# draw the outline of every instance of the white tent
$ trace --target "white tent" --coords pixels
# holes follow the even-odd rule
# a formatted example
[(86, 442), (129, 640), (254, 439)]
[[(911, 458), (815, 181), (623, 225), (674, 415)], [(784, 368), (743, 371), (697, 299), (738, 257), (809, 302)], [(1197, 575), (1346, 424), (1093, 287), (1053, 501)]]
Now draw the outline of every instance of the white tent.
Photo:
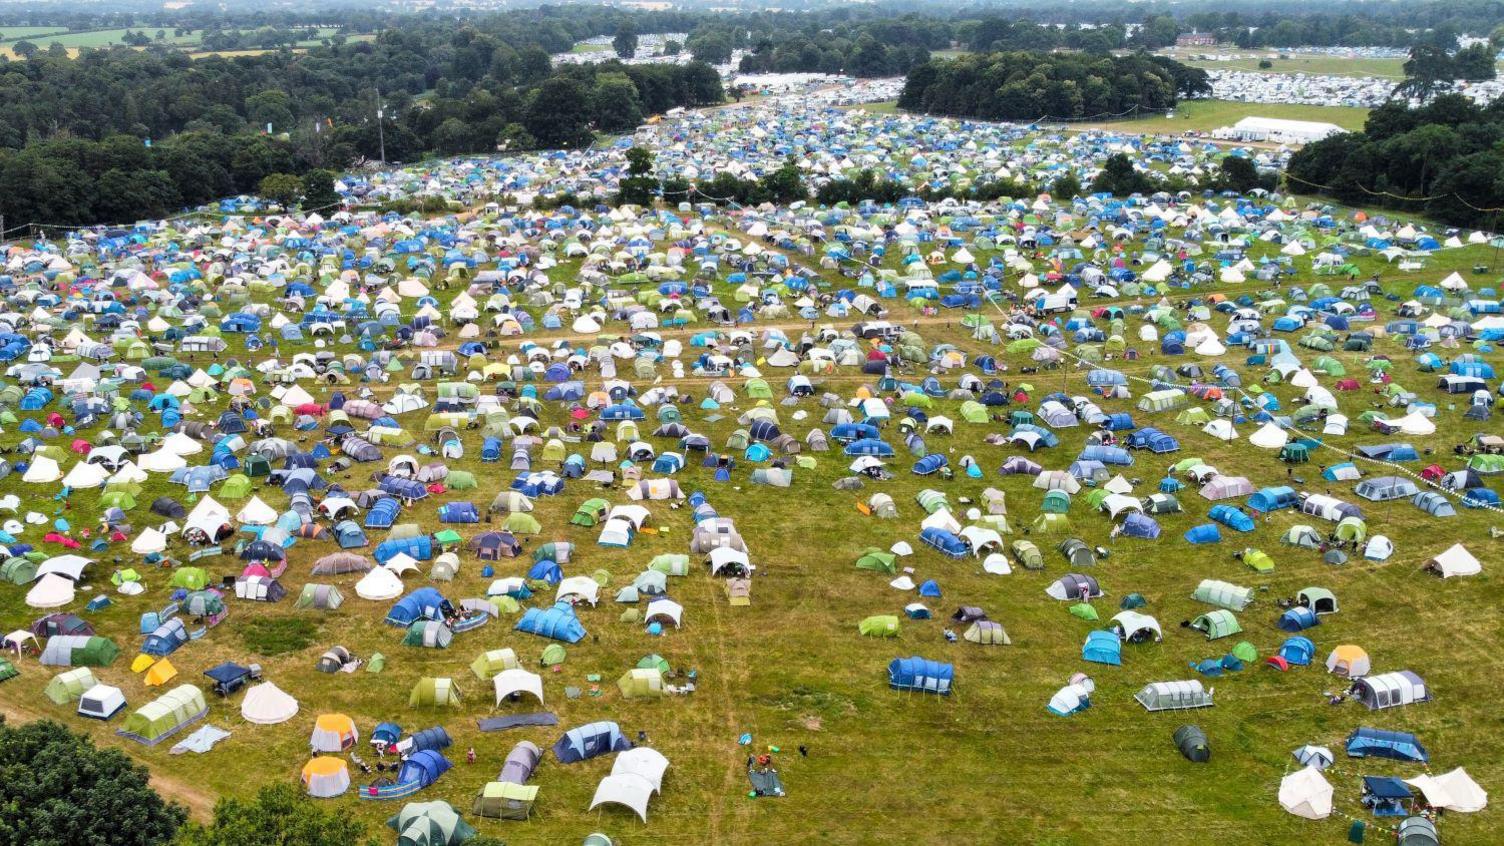
[(130, 549), (134, 553), (143, 555), (162, 552), (165, 548), (167, 539), (165, 534), (156, 528), (148, 527), (141, 532), (132, 542)]
[(1319, 770), (1323, 770), (1332, 765), (1335, 760), (1333, 753), (1326, 747), (1308, 744), (1292, 751), (1292, 755), (1303, 765), (1314, 767)]
[(276, 510), (263, 501), (259, 496), (254, 496), (236, 515), (236, 520), (244, 524), (253, 525), (270, 525), (275, 522), (278, 516)]
[(247, 690), (242, 702), (241, 710), (243, 718), (249, 722), (261, 725), (270, 725), (285, 722), (297, 714), (299, 709), (298, 701), (271, 682), (264, 682)]
[(1460, 543), (1456, 543), (1443, 552), (1430, 559), (1426, 564), (1428, 568), (1434, 570), (1443, 578), (1476, 575), (1481, 572), (1481, 563), (1468, 551)]
[(139, 457), (137, 464), (142, 470), (157, 473), (170, 473), (188, 466), (185, 458), (169, 450), (164, 447), (153, 452), (145, 454)]
[(1450, 811), (1469, 813), (1483, 811), (1487, 805), (1487, 794), (1462, 768), (1458, 768), (1439, 776), (1422, 775), (1405, 781), (1424, 793), (1427, 804)]
[(597, 788), (590, 806), (591, 811), (599, 805), (611, 803), (624, 805), (634, 811), (643, 822), (647, 822), (647, 807), (654, 790), (654, 785), (642, 776), (630, 773), (611, 774), (602, 779)]
[(1279, 449), (1285, 446), (1289, 439), (1288, 434), (1279, 426), (1272, 422), (1268, 422), (1250, 436), (1248, 440), (1252, 444), (1259, 447), (1269, 449)]
[(1303, 769), (1283, 777), (1277, 797), (1283, 809), (1294, 815), (1313, 820), (1326, 819), (1333, 811), (1333, 788), (1316, 767), (1308, 766)]
[(498, 706), (511, 695), (517, 693), (530, 693), (542, 704), (544, 700), (542, 678), (537, 674), (521, 668), (505, 669), (492, 678), (495, 691), (495, 702)]
[(86, 489), (104, 486), (110, 474), (102, 466), (97, 464), (79, 463), (73, 467), (63, 479), (63, 484), (72, 489)]
[(652, 622), (656, 620), (672, 622), (675, 628), (679, 628), (682, 624), (683, 606), (671, 599), (665, 598), (659, 598), (649, 602), (643, 619), (647, 622)]
[(77, 710), (78, 715), (96, 719), (107, 720), (125, 707), (127, 701), (119, 688), (101, 683), (92, 686), (81, 695)]
[(654, 792), (661, 792), (661, 788), (663, 776), (669, 765), (669, 760), (658, 751), (648, 747), (637, 747), (618, 754), (613, 764), (611, 775), (630, 774), (640, 776), (652, 785)]
[(46, 456), (33, 456), (22, 480), (29, 483), (48, 483), (58, 481), (63, 475), (57, 462)]
[(598, 601), (600, 586), (594, 579), (588, 576), (573, 576), (560, 581), (556, 590), (556, 602), (567, 597), (577, 597), (594, 606)]
[(25, 600), (27, 605), (34, 608), (52, 608), (66, 605), (73, 601), (75, 594), (74, 582), (58, 574), (47, 574), (37, 581), (27, 594)]
[(397, 575), (384, 567), (376, 567), (367, 573), (357, 582), (355, 589), (358, 596), (363, 599), (378, 601), (395, 599), (403, 593), (403, 584)]

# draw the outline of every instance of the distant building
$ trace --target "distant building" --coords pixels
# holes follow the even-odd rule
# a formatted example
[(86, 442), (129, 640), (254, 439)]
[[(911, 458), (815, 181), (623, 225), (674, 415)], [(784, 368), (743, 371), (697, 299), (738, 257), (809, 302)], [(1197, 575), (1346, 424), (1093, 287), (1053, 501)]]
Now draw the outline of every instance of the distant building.
[(1179, 35), (1176, 40), (1176, 47), (1208, 47), (1217, 45), (1217, 39), (1216, 35), (1209, 33), (1193, 32)]
[(1230, 126), (1213, 130), (1212, 135), (1215, 139), (1249, 142), (1267, 142), (1283, 144), (1306, 144), (1347, 131), (1332, 123), (1257, 117), (1247, 117)]

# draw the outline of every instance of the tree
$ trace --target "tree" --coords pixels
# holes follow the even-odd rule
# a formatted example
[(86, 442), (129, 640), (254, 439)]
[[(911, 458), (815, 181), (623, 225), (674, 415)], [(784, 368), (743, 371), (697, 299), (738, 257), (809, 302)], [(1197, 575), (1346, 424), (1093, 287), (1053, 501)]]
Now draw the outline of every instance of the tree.
[(587, 146), (593, 138), (590, 128), (590, 99), (583, 83), (576, 79), (564, 77), (550, 77), (535, 91), (524, 118), (524, 126), (542, 147), (570, 148)]
[(108, 846), (153, 846), (171, 842), (187, 816), (184, 807), (166, 802), (149, 786), (147, 769), (131, 762), (117, 749), (97, 749), (91, 741), (50, 720), (11, 727), (0, 721), (0, 842), (19, 844), (40, 841)]
[(266, 176), (261, 180), (259, 187), (259, 194), (264, 198), (272, 201), (288, 209), (296, 204), (303, 194), (303, 182), (297, 175), (282, 173), (274, 173)]
[(1424, 44), (1418, 44), (1411, 49), (1410, 56), (1403, 65), (1405, 79), (1397, 85), (1391, 94), (1412, 97), (1424, 101), (1439, 91), (1449, 86), (1456, 77), (1452, 58), (1443, 47)]
[(1101, 172), (1092, 180), (1091, 189), (1093, 193), (1106, 193), (1121, 196), (1147, 192), (1150, 187), (1147, 177), (1137, 171), (1131, 159), (1125, 153), (1117, 153), (1107, 158)]
[(714, 64), (725, 64), (730, 62), (733, 50), (732, 42), (729, 36), (723, 32), (716, 30), (703, 35), (692, 35), (687, 39), (686, 44), (694, 60)]
[(277, 784), (264, 787), (251, 798), (223, 798), (216, 804), (212, 822), (207, 826), (192, 826), (186, 829), (180, 843), (184, 846), (325, 846), (330, 843), (348, 846), (377, 846), (379, 840), (370, 836), (366, 825), (353, 817), (348, 807), (320, 805), (302, 795), (294, 785)]
[(630, 59), (635, 56), (638, 46), (638, 33), (635, 25), (629, 22), (623, 22), (618, 27), (612, 42), (613, 49), (619, 58)]
[(628, 165), (628, 176), (620, 181), (617, 204), (629, 204), (641, 206), (649, 206), (653, 203), (658, 187), (658, 182), (652, 175), (654, 156), (650, 150), (640, 147), (631, 147), (626, 154)]
[(35, 55), (39, 51), (39, 47), (35, 44), (29, 41), (21, 40), (12, 45), (11, 51), (24, 59), (28, 59)]
[(618, 73), (603, 73), (597, 77), (591, 96), (591, 109), (596, 127), (604, 132), (618, 132), (633, 129), (642, 122), (643, 115), (637, 88), (626, 75)]
[(666, 39), (663, 46), (663, 56), (678, 56), (682, 51), (683, 46), (679, 41), (672, 39)]
[(1051, 192), (1054, 199), (1058, 201), (1069, 201), (1083, 194), (1083, 188), (1079, 180), (1073, 173), (1067, 172), (1056, 179), (1051, 186)]
[(1260, 186), (1260, 178), (1257, 169), (1252, 160), (1244, 156), (1228, 155), (1220, 161), (1217, 183), (1220, 189), (1244, 193)]
[(764, 201), (780, 204), (787, 204), (808, 199), (808, 190), (803, 184), (801, 172), (794, 157), (791, 154), (777, 170), (763, 177), (759, 182)]
[(1480, 81), (1496, 79), (1497, 69), (1495, 58), (1496, 51), (1486, 44), (1474, 44), (1457, 52), (1452, 59), (1454, 78), (1467, 81)]
[(302, 178), (304, 196), (303, 201), (305, 207), (311, 210), (318, 209), (328, 209), (340, 203), (341, 199), (335, 188), (333, 172), (325, 169), (313, 169), (304, 174)]

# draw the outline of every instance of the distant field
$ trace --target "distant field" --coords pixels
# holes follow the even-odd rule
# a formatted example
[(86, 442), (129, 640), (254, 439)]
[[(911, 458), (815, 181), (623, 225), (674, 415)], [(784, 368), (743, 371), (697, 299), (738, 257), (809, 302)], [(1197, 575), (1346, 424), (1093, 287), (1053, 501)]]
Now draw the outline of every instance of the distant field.
[[(1282, 59), (1277, 52), (1261, 52), (1237, 51), (1227, 54), (1236, 57), (1226, 60), (1195, 58), (1208, 55), (1207, 51), (1184, 51), (1174, 56), (1189, 65), (1210, 70), (1220, 70), (1278, 74), (1299, 74), (1402, 79), (1404, 59), (1394, 58), (1349, 58), (1337, 56), (1296, 54)], [(1258, 67), (1259, 60), (1271, 61), (1272, 67), (1265, 69)]]
[(569, 52), (579, 54), (609, 52), (614, 49), (610, 44), (588, 43), (575, 43)]
[[(157, 30), (151, 27), (71, 32), (59, 28), (25, 27), (0, 27), (0, 53), (10, 58), (18, 58), (13, 49), (15, 42), (26, 40), (45, 50), (55, 43), (61, 44), (68, 49), (70, 56), (76, 56), (79, 50), (85, 48), (95, 49), (116, 46), (124, 46), (122, 40), (127, 32), (145, 31), (151, 37)], [(167, 29), (165, 38), (160, 43), (191, 49), (201, 44), (203, 30), (195, 30), (176, 36)], [(317, 45), (337, 32), (337, 28), (327, 27), (310, 33), (309, 37), (296, 43), (295, 49), (304, 49)], [(256, 55), (269, 51), (265, 49), (248, 48), (239, 50), (217, 51), (193, 51), (194, 56), (221, 55), (229, 56)], [(374, 36), (349, 36), (350, 41), (368, 40)], [(22, 34), (30, 30), (33, 34)]]
[[(1108, 127), (1136, 132), (1151, 133), (1197, 131), (1204, 132), (1235, 123), (1244, 117), (1255, 116), (1329, 122), (1350, 130), (1361, 130), (1369, 110), (1361, 108), (1279, 104), (1263, 104), (1210, 100), (1184, 101), (1171, 119), (1160, 113), (1139, 119), (1096, 123), (1072, 124), (1082, 128)], [(878, 114), (893, 114), (899, 111), (894, 100), (847, 107)]]
[(1267, 104), (1212, 100), (1183, 101), (1171, 117), (1167, 118), (1162, 112), (1149, 117), (1098, 124), (1082, 124), (1086, 127), (1102, 126), (1148, 133), (1199, 131), (1205, 132), (1235, 123), (1242, 118), (1253, 116), (1298, 120), (1329, 122), (1350, 130), (1361, 130), (1370, 110), (1361, 108), (1286, 104)]
[(0, 43), (31, 39), (56, 34), (66, 33), (68, 29), (61, 27), (27, 26), (0, 26)]

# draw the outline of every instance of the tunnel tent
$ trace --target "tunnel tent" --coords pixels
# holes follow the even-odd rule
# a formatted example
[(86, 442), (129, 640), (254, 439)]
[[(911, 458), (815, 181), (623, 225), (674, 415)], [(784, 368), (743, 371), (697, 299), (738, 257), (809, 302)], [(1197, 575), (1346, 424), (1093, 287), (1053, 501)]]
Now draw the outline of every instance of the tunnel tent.
[(53, 676), (44, 689), (44, 695), (55, 704), (63, 705), (77, 699), (98, 683), (91, 669), (85, 666), (66, 671)]
[(1253, 601), (1253, 593), (1251, 589), (1220, 580), (1203, 579), (1192, 594), (1192, 599), (1233, 611), (1242, 611)]
[(1211, 755), (1208, 738), (1202, 729), (1198, 725), (1189, 724), (1178, 727), (1173, 734), (1173, 739), (1181, 754), (1188, 760), (1194, 763), (1205, 763), (1209, 762)]
[(977, 620), (968, 627), (963, 634), (963, 640), (981, 645), (1011, 645), (1011, 640), (1002, 625), (996, 621), (986, 620)]
[(1158, 682), (1147, 684), (1135, 695), (1135, 699), (1149, 711), (1175, 710), (1210, 707), (1214, 704), (1211, 693), (1204, 688), (1199, 680), (1186, 680), (1182, 681)]
[(918, 656), (907, 658), (896, 658), (888, 665), (889, 687), (896, 690), (923, 692), (949, 696), (952, 689), (954, 680), (954, 670), (952, 665), (925, 659)]
[(617, 723), (610, 721), (599, 721), (568, 730), (553, 746), (553, 751), (561, 764), (575, 763), (599, 756), (623, 751), (632, 748), (632, 744), (623, 733)]
[(208, 714), (208, 707), (201, 690), (192, 684), (184, 684), (169, 691), (143, 706), (128, 716), (118, 734), (149, 746), (158, 743)]
[(1196, 617), (1190, 622), (1189, 627), (1205, 634), (1208, 640), (1213, 640), (1237, 634), (1243, 631), (1232, 611), (1220, 609)]
[[(451, 805), (441, 799), (427, 802), (408, 802), (398, 813), (387, 820), (386, 825), (397, 833), (397, 846), (457, 846), (476, 837), (478, 833), (475, 828), (464, 821)], [(430, 753), (422, 768), (414, 767), (414, 780), (422, 786), (430, 784), (449, 767), (448, 762), (436, 753)]]
[(900, 630), (899, 618), (895, 615), (874, 615), (864, 618), (859, 624), (859, 631), (861, 635), (869, 637), (898, 637)]
[(451, 677), (421, 677), (411, 690), (409, 696), (409, 707), (460, 707), (462, 703), (460, 690)]
[(1355, 680), (1353, 686), (1354, 696), (1371, 710), (1379, 710), (1430, 701), (1432, 697), (1426, 683), (1414, 672), (1404, 670), (1374, 675), (1367, 675)]

